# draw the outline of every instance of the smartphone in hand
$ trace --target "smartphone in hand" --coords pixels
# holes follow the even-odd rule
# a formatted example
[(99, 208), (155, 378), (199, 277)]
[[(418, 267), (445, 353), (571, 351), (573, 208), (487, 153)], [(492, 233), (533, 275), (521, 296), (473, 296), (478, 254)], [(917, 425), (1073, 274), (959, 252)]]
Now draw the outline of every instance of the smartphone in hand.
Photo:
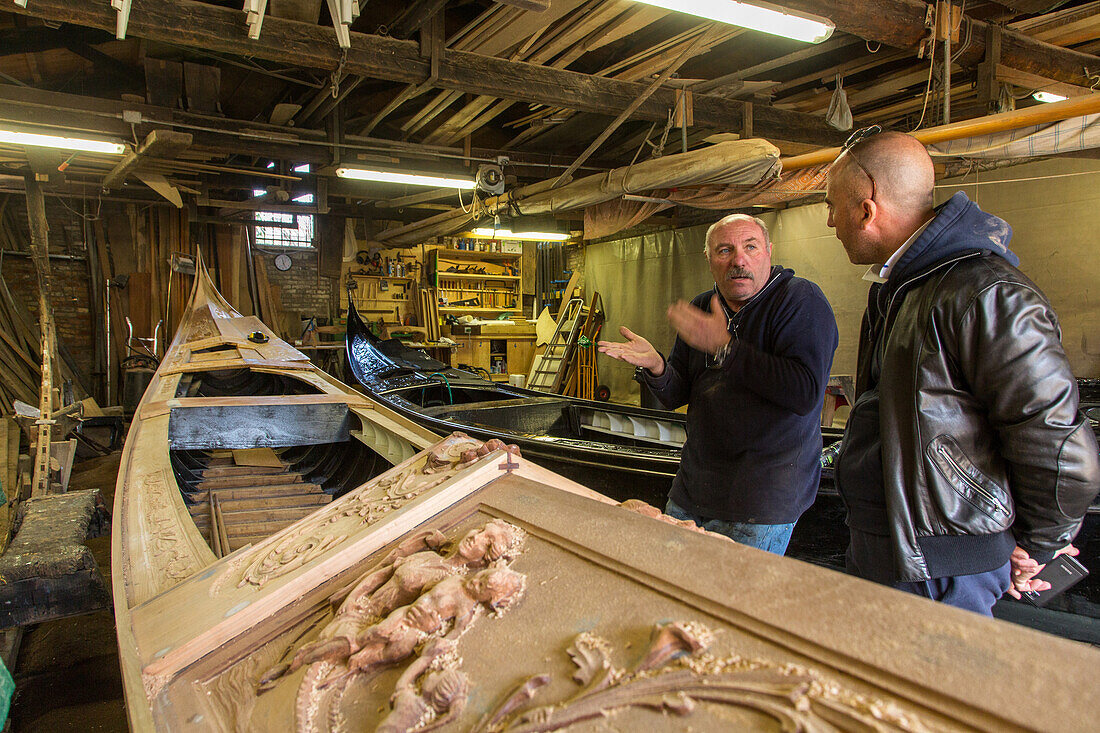
[(1039, 592), (1028, 591), (1021, 594), (1023, 600), (1037, 607), (1044, 607), (1053, 599), (1089, 575), (1089, 571), (1071, 555), (1063, 554), (1053, 559), (1035, 577), (1050, 583), (1052, 588)]

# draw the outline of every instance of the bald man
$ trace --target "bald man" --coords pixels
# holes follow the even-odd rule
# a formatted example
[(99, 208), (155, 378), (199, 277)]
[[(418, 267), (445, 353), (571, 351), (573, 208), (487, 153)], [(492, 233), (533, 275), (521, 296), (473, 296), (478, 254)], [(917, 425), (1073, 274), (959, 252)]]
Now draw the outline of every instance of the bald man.
[(1058, 553), (1077, 553), (1071, 544), (1100, 485), (1100, 460), (1092, 430), (1078, 411), (1077, 385), (1062, 347), (1056, 314), (1039, 288), (1015, 268), (1020, 261), (1008, 247), (1012, 231), (1006, 222), (982, 211), (960, 191), (939, 207), (933, 207), (934, 169), (924, 146), (909, 135), (872, 129), (856, 132), (828, 174), (828, 218), (852, 263), (871, 265), (865, 278), (872, 281), (860, 336), (855, 399), (835, 469), (836, 483), (846, 505), (851, 538), (847, 560), (850, 571), (865, 578), (986, 615), (1004, 591), (1014, 596), (1050, 586), (1033, 576)]

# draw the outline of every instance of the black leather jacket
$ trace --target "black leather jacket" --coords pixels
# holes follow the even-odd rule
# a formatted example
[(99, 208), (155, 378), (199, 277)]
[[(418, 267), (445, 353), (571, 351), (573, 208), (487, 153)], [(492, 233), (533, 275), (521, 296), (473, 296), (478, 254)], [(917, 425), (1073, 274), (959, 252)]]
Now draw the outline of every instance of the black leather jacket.
[(984, 252), (959, 253), (903, 280), (884, 307), (886, 339), (879, 339), (877, 355), (869, 353), (870, 342), (861, 337), (859, 382), (867, 384), (867, 368), (874, 356), (881, 360), (881, 378), (878, 382), (883, 476), (887, 513), (897, 569), (902, 580), (922, 580), (930, 577), (921, 541), (954, 535), (994, 535), (1010, 529), (1017, 543), (1039, 562), (1049, 561), (1055, 551), (1072, 541), (1100, 484), (1100, 461), (1095, 436), (1079, 412), (1076, 382), (1062, 347), (1056, 314), (1037, 286), (1001, 257)]

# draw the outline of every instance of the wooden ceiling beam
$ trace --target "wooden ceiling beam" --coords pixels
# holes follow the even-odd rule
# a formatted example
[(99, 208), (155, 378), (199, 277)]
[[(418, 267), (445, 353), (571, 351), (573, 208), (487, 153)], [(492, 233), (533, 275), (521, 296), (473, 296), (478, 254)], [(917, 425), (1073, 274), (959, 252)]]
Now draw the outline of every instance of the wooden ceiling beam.
[(1008, 28), (1025, 34), (1033, 38), (1061, 46), (1077, 45), (1100, 37), (1100, 0), (1095, 0), (1086, 4), (1011, 23)]
[[(772, 0), (776, 5), (825, 17), (833, 20), (837, 30), (902, 49), (915, 49), (927, 32), (925, 20), (929, 6), (921, 0)], [(1100, 68), (1100, 58), (1043, 42), (1013, 31), (1005, 31), (1002, 36), (1001, 63), (1012, 68), (1079, 86), (1090, 85), (1083, 70)], [(957, 60), (962, 66), (975, 66), (984, 59), (987, 22), (972, 20), (971, 45)]]
[(173, 158), (191, 145), (193, 138), (192, 134), (162, 129), (158, 129), (149, 133), (139, 148), (130, 150), (123, 158), (104, 178), (103, 189), (119, 188), (128, 176), (135, 173), (152, 157)]
[(399, 16), (390, 24), (389, 32), (392, 37), (402, 39), (409, 39), (415, 31), (419, 29), (423, 23), (432, 18), (446, 4), (446, 0), (413, 0)]
[[(138, 135), (145, 135), (155, 129), (180, 125), (194, 136), (190, 152), (212, 155), (252, 155), (264, 158), (321, 164), (331, 163), (332, 156), (323, 131), (288, 128), (251, 121), (207, 116), (148, 105), (0, 84), (0, 107), (4, 119), (30, 125), (44, 125), (77, 131), (95, 130), (104, 135), (127, 138), (132, 134), (131, 126), (122, 119), (123, 111), (139, 112), (143, 120), (135, 127)], [(345, 151), (353, 158), (363, 150), (403, 159), (453, 158), (463, 154), (462, 149), (349, 135), (344, 140)], [(513, 169), (522, 169), (543, 178), (569, 162), (559, 156), (538, 153), (514, 152), (509, 155)], [(469, 153), (476, 160), (492, 160), (500, 151), (474, 147)], [(181, 167), (195, 167), (195, 162), (187, 161)]]
[[(134, 0), (128, 27), (132, 36), (332, 71), (341, 66), (341, 50), (332, 41), (331, 32), (320, 26), (268, 17), (262, 42), (247, 39), (239, 10), (184, 0), (168, 3), (151, 0)], [(645, 90), (642, 85), (448, 49), (440, 60), (437, 87), (601, 113), (623, 110)], [(355, 33), (342, 70), (346, 73), (408, 83), (425, 81), (430, 73), (430, 60), (420, 57), (417, 43)], [(823, 118), (754, 105), (754, 130), (761, 135), (794, 141), (827, 142), (843, 136), (827, 126)], [(109, 6), (96, 0), (36, 0), (25, 9), (14, 5), (10, 11), (45, 19), (107, 29), (115, 28), (115, 18)], [(745, 103), (708, 95), (695, 95), (693, 116), (697, 125), (739, 129)], [(673, 89), (660, 89), (635, 111), (638, 118), (664, 120), (675, 102)]]
[(838, 50), (862, 41), (857, 38), (841, 36), (836, 36), (822, 43), (810, 46), (750, 67), (712, 79), (696, 83), (692, 88), (696, 93), (706, 93), (733, 86), (735, 91), (740, 88), (739, 83), (752, 77), (778, 69), (788, 65), (812, 59), (820, 55)]

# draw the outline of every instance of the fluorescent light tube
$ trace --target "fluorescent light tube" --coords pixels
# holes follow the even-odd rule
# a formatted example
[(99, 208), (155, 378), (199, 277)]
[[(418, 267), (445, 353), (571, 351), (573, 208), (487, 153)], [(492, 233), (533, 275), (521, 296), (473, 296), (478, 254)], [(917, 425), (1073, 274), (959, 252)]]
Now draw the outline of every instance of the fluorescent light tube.
[(125, 150), (125, 146), (120, 143), (39, 134), (4, 130), (0, 130), (0, 143), (19, 145), (56, 148), (107, 154), (122, 154)]
[(797, 13), (763, 5), (742, 3), (735, 0), (638, 0), (643, 3), (674, 11), (810, 43), (819, 43), (829, 38), (836, 26), (827, 19), (807, 14)]
[(490, 227), (474, 228), (471, 233), (475, 236), (496, 239), (501, 239), (535, 241), (564, 241), (570, 238), (569, 234), (545, 232), (513, 232), (507, 229), (494, 229)]
[(1031, 96), (1037, 101), (1044, 103), (1050, 103), (1062, 101), (1066, 101), (1067, 97), (1050, 92), (1038, 91)]
[(335, 173), (340, 177), (361, 180), (431, 186), (441, 188), (472, 189), (476, 186), (473, 179), (460, 179), (429, 175), (409, 174), (387, 171), (353, 168), (338, 168)]

